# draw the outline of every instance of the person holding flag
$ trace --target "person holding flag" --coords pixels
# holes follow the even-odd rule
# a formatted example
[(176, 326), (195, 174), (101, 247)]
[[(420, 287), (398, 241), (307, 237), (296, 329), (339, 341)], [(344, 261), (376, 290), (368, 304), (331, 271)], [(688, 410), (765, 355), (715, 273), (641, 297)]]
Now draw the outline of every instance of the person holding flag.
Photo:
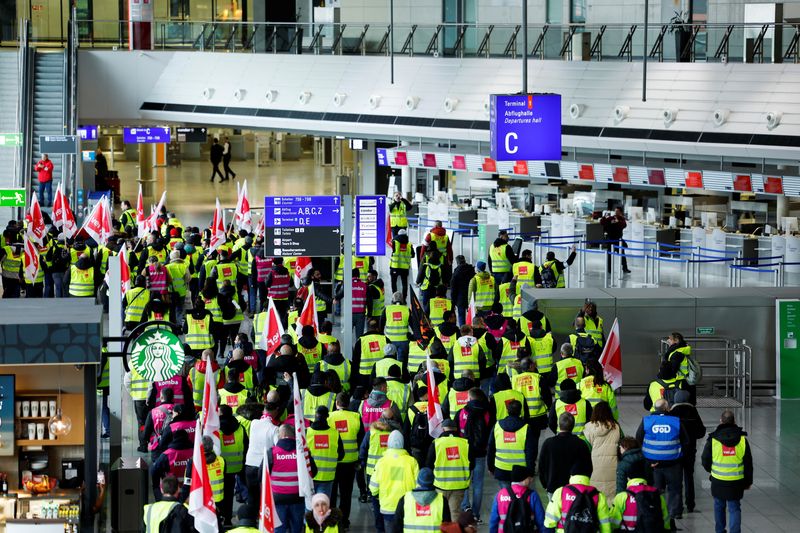
[(23, 280), (23, 257), (24, 255), (22, 243), (6, 240), (6, 244), (0, 248), (0, 268), (2, 268), (2, 276), (3, 298), (19, 298), (20, 294), (21, 284)]
[(44, 290), (45, 271), (41, 262), (42, 255), (47, 251), (47, 247), (37, 246), (27, 234), (24, 237), (24, 276), (26, 283), (26, 298), (43, 298)]
[[(188, 463), (186, 477), (190, 477), (188, 501), (188, 512), (194, 519), (194, 527), (198, 533), (219, 533), (219, 523), (216, 510), (217, 493), (212, 485), (212, 481), (207, 463), (207, 458), (212, 459), (212, 466), (219, 459), (224, 473), (224, 461), (214, 455), (213, 444), (210, 438), (198, 438), (202, 433), (202, 419), (197, 419), (196, 426), (194, 445), (192, 457)], [(222, 491), (222, 483), (219, 483), (220, 502)], [(220, 472), (220, 482), (224, 474)]]
[(70, 207), (68, 197), (64, 194), (63, 187), (63, 181), (57, 189), (52, 210), (52, 220), (55, 227), (61, 230), (67, 239), (73, 238), (78, 230), (73, 212)]

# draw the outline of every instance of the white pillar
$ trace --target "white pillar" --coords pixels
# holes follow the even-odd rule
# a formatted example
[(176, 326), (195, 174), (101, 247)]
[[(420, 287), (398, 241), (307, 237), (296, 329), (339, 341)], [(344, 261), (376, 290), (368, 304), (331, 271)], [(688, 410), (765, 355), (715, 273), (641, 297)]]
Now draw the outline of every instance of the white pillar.
[[(401, 177), (400, 190), (401, 194), (405, 197), (409, 197), (412, 192), (412, 169), (409, 167), (402, 167), (401, 172)], [(407, 141), (401, 142), (401, 146), (409, 146), (409, 142)]]

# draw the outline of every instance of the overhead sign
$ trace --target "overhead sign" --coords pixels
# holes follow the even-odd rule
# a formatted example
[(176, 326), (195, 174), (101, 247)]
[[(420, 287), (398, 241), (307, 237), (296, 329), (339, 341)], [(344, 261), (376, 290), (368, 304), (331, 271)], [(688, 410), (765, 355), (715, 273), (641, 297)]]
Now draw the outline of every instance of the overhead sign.
[(18, 189), (0, 189), (0, 207), (26, 207), (26, 191), (23, 187)]
[(40, 152), (50, 154), (76, 154), (78, 150), (78, 138), (76, 135), (56, 136), (40, 136)]
[(5, 133), (0, 135), (0, 146), (9, 146), (14, 147), (22, 145), (22, 135), (19, 133)]
[(561, 160), (561, 96), (557, 94), (521, 94), (519, 95), (491, 95), (490, 104), (490, 150), (492, 158), (498, 161), (537, 160)]
[(386, 196), (356, 196), (356, 256), (385, 256), (386, 248)]
[(701, 336), (710, 335), (714, 335), (715, 333), (715, 327), (696, 327), (696, 335)]
[(207, 142), (208, 138), (207, 128), (176, 127), (176, 133), (178, 142), (199, 143), (203, 143)]
[(124, 143), (129, 144), (162, 143), (169, 143), (171, 140), (170, 127), (154, 127), (123, 128), (123, 139)]
[(146, 380), (151, 382), (168, 380), (176, 376), (181, 370), (184, 363), (184, 352), (181, 340), (168, 329), (151, 329), (143, 332), (132, 344), (130, 361), (131, 367)]
[(269, 197), (265, 198), (265, 247), (267, 256), (310, 256), (315, 257), (338, 256), (340, 249), (340, 238), (341, 203), (339, 196), (285, 196)]
[(76, 131), (81, 140), (94, 141), (98, 139), (98, 125), (84, 125), (78, 127)]

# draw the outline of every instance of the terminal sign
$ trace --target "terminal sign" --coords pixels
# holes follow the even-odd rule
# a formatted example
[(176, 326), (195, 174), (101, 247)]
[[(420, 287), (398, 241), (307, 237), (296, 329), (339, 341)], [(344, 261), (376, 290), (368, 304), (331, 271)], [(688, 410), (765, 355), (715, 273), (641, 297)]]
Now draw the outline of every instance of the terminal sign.
[(490, 148), (492, 158), (497, 161), (553, 161), (561, 159), (561, 96), (557, 94), (520, 94), (516, 95), (491, 95), (490, 106)]
[(339, 242), (341, 213), (341, 204), (339, 196), (278, 196), (274, 197), (265, 197), (265, 245), (267, 256), (338, 256), (340, 248)]

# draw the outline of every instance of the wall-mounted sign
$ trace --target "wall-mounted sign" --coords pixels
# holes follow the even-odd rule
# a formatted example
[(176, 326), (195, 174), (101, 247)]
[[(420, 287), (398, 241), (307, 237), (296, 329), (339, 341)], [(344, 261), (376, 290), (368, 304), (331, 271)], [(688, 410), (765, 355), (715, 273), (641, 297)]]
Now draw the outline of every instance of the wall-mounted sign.
[(491, 95), (490, 104), (490, 151), (492, 158), (498, 161), (535, 160), (549, 160), (553, 161), (561, 159), (561, 96), (557, 94), (523, 94), (519, 95)]

